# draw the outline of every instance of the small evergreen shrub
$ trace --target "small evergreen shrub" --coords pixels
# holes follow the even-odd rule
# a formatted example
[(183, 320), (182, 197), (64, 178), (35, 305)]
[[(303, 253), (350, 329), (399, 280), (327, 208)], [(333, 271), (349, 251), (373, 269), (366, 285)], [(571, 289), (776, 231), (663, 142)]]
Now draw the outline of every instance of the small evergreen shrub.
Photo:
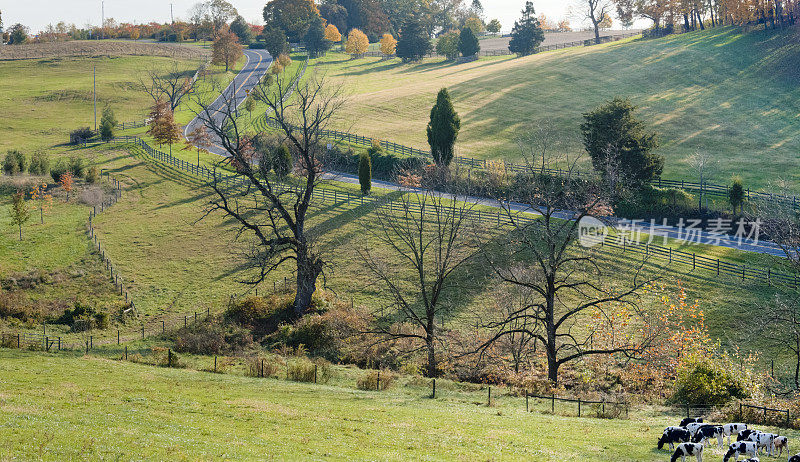
[(8, 175), (15, 175), (27, 171), (27, 160), (25, 156), (21, 151), (15, 150), (9, 150), (6, 154), (3, 163), (3, 171)]
[(92, 184), (96, 183), (99, 179), (99, 169), (95, 166), (93, 166), (88, 169), (86, 173), (85, 180), (87, 183)]
[(48, 156), (43, 151), (37, 151), (32, 155), (30, 163), (28, 170), (32, 175), (47, 175), (50, 171), (50, 164)]
[(59, 183), (61, 180), (61, 176), (69, 172), (69, 167), (64, 159), (59, 159), (54, 166), (50, 169), (50, 174), (55, 183)]
[(76, 156), (70, 156), (68, 163), (68, 170), (77, 178), (84, 178), (86, 169), (86, 165), (84, 159), (80, 157)]

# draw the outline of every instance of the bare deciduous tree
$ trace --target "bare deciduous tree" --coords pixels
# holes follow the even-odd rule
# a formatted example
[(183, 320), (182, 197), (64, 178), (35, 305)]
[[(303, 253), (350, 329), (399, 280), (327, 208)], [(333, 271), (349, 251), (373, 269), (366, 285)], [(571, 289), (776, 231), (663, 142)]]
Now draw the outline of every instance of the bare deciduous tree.
[(296, 174), (288, 178), (271, 172), (272, 160), (266, 157), (272, 154), (268, 151), (258, 151), (252, 148), (252, 136), (245, 132), (250, 124), (240, 123), (235, 116), (235, 107), (239, 101), (230, 92), (217, 88), (221, 95), (217, 103), (209, 104), (199, 95), (194, 100), (197, 116), (209, 132), (214, 142), (225, 150), (231, 163), (236, 166), (240, 177), (248, 182), (245, 192), (215, 178), (211, 186), (215, 193), (215, 199), (211, 201), (206, 214), (221, 212), (239, 224), (238, 237), (248, 234), (255, 240), (246, 254), (249, 267), (257, 272), (254, 277), (242, 282), (253, 285), (260, 283), (273, 271), (287, 264), (293, 266), (297, 284), (293, 310), (295, 316), (301, 316), (310, 305), (319, 278), (327, 265), (327, 255), (309, 225), (309, 213), (314, 204), (313, 193), (323, 179), (321, 157), (325, 151), (325, 144), (321, 142), (321, 134), (333, 116), (344, 104), (341, 88), (328, 85), (322, 76), (313, 75), (300, 82), (300, 71), (294, 74), (285, 73), (278, 76), (272, 85), (261, 83), (250, 90), (272, 113), (279, 126), (281, 142), (290, 147)]
[[(611, 213), (610, 205), (616, 192), (603, 184), (574, 177), (574, 164), (567, 168), (562, 179), (533, 174), (529, 177), (524, 210), (512, 203), (502, 202), (511, 229), (509, 233), (484, 246), (482, 253), (488, 265), (500, 280), (525, 296), (526, 302), (485, 325), (493, 333), (477, 350), (482, 352), (507, 336), (529, 336), (543, 345), (547, 357), (548, 377), (554, 383), (558, 383), (560, 366), (587, 356), (620, 354), (634, 356), (645, 348), (650, 339), (620, 336), (597, 347), (593, 340), (599, 329), (613, 327), (615, 310), (622, 308), (630, 312), (640, 314), (639, 293), (656, 279), (646, 271), (645, 259), (621, 275), (618, 265), (601, 255), (600, 246), (584, 247), (578, 245), (582, 233), (594, 225), (602, 229), (609, 224), (601, 221)], [(530, 212), (539, 216), (534, 219), (519, 212)], [(594, 316), (605, 323), (590, 322)]]
[(703, 211), (703, 197), (706, 184), (713, 176), (716, 172), (718, 165), (718, 161), (709, 152), (698, 150), (689, 158), (689, 163), (692, 168), (697, 174), (700, 185), (698, 211)]
[(415, 193), (405, 194), (390, 207), (378, 209), (376, 220), (370, 222), (365, 231), (378, 245), (369, 245), (359, 251), (367, 267), (390, 297), (390, 304), (376, 312), (376, 332), (388, 340), (411, 340), (427, 353), (426, 376), (436, 377), (439, 371), (437, 353), (442, 341), (443, 324), (451, 313), (454, 291), (459, 289), (459, 280), (455, 273), (466, 264), (475, 252), (473, 241), (477, 226), (470, 216), (474, 207), (471, 203), (451, 199), (429, 189)]
[(595, 38), (598, 44), (600, 41), (600, 25), (612, 9), (612, 4), (607, 0), (577, 0), (575, 7), (583, 19), (588, 19), (592, 23), (595, 34)]
[(776, 296), (773, 301), (761, 305), (759, 310), (761, 315), (755, 317), (757, 331), (761, 336), (778, 349), (784, 349), (791, 354), (794, 364), (794, 370), (793, 381), (795, 389), (800, 389), (800, 306), (796, 300), (791, 300)]
[(139, 87), (150, 96), (155, 103), (161, 100), (169, 102), (171, 112), (175, 110), (183, 97), (191, 91), (194, 84), (192, 81), (192, 72), (181, 70), (177, 62), (174, 62), (164, 68), (152, 68), (146, 71), (144, 76), (139, 78)]
[(770, 240), (779, 246), (796, 271), (800, 272), (800, 212), (797, 208), (798, 204), (792, 201), (782, 201), (780, 197), (793, 197), (795, 193), (791, 190), (789, 181), (780, 180), (768, 188), (775, 194), (774, 199), (762, 198), (756, 205), (757, 217), (752, 218), (752, 221), (761, 220), (761, 231), (768, 236)]

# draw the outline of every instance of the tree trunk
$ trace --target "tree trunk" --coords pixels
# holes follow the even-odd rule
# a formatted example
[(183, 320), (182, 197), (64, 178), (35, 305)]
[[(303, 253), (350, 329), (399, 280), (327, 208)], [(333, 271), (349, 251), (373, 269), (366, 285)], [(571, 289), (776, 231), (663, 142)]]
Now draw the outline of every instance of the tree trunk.
[(800, 340), (797, 340), (797, 347), (795, 351), (796, 356), (796, 360), (794, 378), (795, 389), (800, 389)]
[(295, 318), (299, 318), (307, 311), (311, 304), (313, 295), (316, 289), (316, 282), (321, 272), (321, 267), (317, 262), (305, 255), (298, 253), (296, 282), (297, 284), (296, 295), (293, 307), (293, 314)]
[(22, 228), (22, 224), (19, 224), (19, 240), (22, 241), (23, 239)]
[(557, 346), (556, 327), (554, 318), (555, 300), (555, 284), (552, 280), (548, 280), (548, 289), (549, 293), (546, 301), (545, 328), (547, 332), (547, 339), (546, 350), (548, 365), (548, 378), (553, 385), (558, 384), (558, 371), (559, 365), (557, 357)]
[(427, 366), (427, 375), (429, 378), (433, 378), (437, 377), (438, 373), (438, 367), (437, 360), (435, 354), (435, 344), (433, 332), (428, 332), (426, 339), (426, 346), (428, 355)]
[[(596, 44), (600, 45), (600, 42), (599, 21), (592, 18), (592, 21), (594, 25)], [(603, 18), (599, 19), (602, 20), (602, 19)]]

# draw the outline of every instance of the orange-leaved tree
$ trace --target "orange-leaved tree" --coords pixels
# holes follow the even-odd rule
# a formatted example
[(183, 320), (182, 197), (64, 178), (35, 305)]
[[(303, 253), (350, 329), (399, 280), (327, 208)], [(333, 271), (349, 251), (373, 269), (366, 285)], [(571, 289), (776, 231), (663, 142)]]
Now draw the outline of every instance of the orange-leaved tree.
[(337, 43), (342, 40), (342, 36), (337, 27), (333, 24), (329, 24), (325, 29), (324, 38), (329, 41), (333, 43)]
[(59, 183), (66, 193), (66, 201), (69, 201), (69, 197), (70, 193), (73, 189), (74, 185), (74, 179), (72, 173), (66, 172), (61, 175)]
[(243, 55), (243, 48), (239, 41), (237, 36), (226, 27), (219, 32), (215, 38), (212, 47), (212, 63), (218, 65), (224, 64), (226, 73)]
[(368, 37), (359, 29), (354, 29), (349, 33), (345, 50), (347, 53), (353, 56), (353, 58), (359, 57), (368, 51), (369, 44)]
[(32, 200), (35, 201), (40, 212), (40, 223), (43, 224), (43, 216), (45, 212), (50, 210), (52, 206), (53, 198), (51, 194), (47, 192), (47, 182), (42, 182), (42, 183), (32, 188), (31, 195)]
[(384, 55), (389, 56), (394, 55), (396, 51), (397, 41), (392, 35), (387, 33), (383, 35), (380, 44), (381, 51)]
[(149, 115), (150, 125), (147, 134), (151, 135), (160, 147), (167, 143), (170, 147), (170, 153), (171, 155), (172, 145), (181, 139), (181, 131), (174, 119), (174, 114), (167, 104), (160, 99), (153, 107)]
[(191, 150), (192, 146), (197, 148), (197, 165), (200, 166), (200, 153), (201, 149), (206, 149), (212, 145), (211, 139), (204, 125), (198, 125), (195, 129), (188, 133), (187, 138), (187, 148)]

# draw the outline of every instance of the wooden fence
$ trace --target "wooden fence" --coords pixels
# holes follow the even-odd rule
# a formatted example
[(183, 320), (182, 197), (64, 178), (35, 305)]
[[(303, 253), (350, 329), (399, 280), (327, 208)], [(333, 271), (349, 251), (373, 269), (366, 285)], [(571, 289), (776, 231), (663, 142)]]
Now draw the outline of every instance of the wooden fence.
[[(707, 257), (693, 252), (686, 252), (655, 244), (638, 245), (621, 240), (616, 242), (612, 239), (605, 239), (599, 243), (600, 250), (641, 256), (651, 261), (658, 260), (664, 265), (679, 266), (692, 272), (701, 270), (716, 277), (727, 276), (742, 283), (749, 282), (771, 286), (781, 286), (795, 290), (800, 289), (800, 274), (726, 261), (720, 258)], [(120, 143), (132, 143), (142, 149), (147, 156), (156, 161), (228, 188), (238, 188), (242, 191), (247, 190), (249, 180), (241, 176), (220, 174), (216, 171), (188, 162), (153, 148), (141, 138), (127, 136), (114, 139)], [(379, 198), (329, 189), (316, 188), (313, 195), (314, 199), (323, 202), (339, 203), (346, 202), (363, 205), (369, 203), (381, 208), (387, 208), (391, 211), (401, 210), (399, 205), (394, 201), (386, 202)], [(498, 227), (512, 224), (512, 218), (502, 211), (491, 211), (475, 210), (471, 213), (473, 219), (482, 223)], [(519, 224), (532, 224), (537, 217), (520, 215), (514, 218)]]

